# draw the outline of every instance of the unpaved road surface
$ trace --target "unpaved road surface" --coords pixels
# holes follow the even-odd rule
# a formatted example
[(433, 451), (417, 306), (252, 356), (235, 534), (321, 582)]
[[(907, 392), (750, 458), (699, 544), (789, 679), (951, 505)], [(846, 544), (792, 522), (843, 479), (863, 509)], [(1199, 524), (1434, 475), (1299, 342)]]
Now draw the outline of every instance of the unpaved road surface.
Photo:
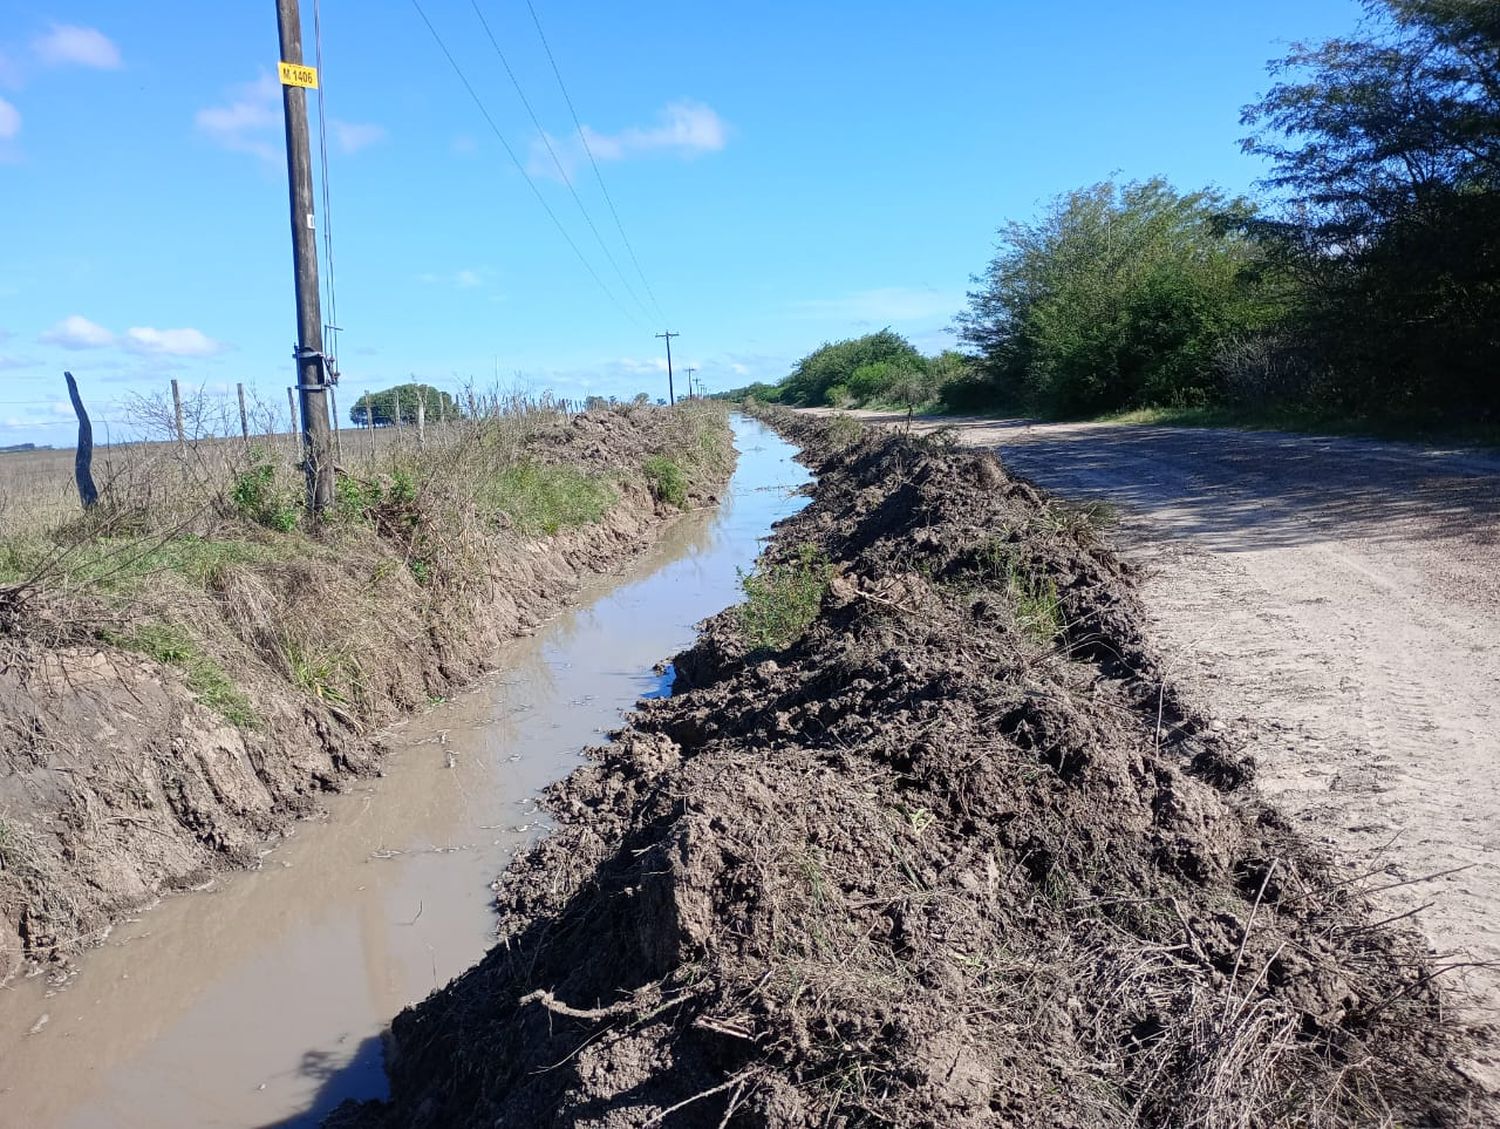
[[(1183, 690), (1218, 719), (1240, 731), (1258, 760), (1262, 790), (1312, 836), (1328, 843), (1387, 900), (1392, 914), (1415, 911), (1434, 949), (1447, 961), (1496, 963), (1452, 971), (1492, 1019), (1500, 1019), (1500, 455), (1358, 440), (1227, 430), (960, 419), (917, 423), (918, 428), (956, 427), (964, 442), (998, 447), (1004, 464), (1064, 497), (1105, 500), (1117, 511), (1116, 541), (1148, 574), (1143, 593), (1159, 644)], [(899, 418), (859, 412), (866, 420), (890, 422)]]

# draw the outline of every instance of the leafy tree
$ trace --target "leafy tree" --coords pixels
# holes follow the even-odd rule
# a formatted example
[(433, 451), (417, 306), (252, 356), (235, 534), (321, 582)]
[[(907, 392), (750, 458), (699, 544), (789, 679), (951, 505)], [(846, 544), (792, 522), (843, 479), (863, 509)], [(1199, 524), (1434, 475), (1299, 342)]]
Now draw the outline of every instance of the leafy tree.
[(1214, 351), (1226, 336), (1256, 330), (1275, 317), (1276, 305), (1265, 288), (1258, 250), (1228, 219), (1241, 220), (1250, 214), (1249, 204), (1209, 189), (1181, 194), (1160, 178), (1121, 186), (1109, 181), (1058, 197), (1040, 220), (1004, 226), (997, 251), (957, 321), (962, 340), (977, 351), (980, 373), (995, 400), (1051, 414), (1089, 413), (1145, 404), (1192, 405), (1212, 400), (1216, 392)]
[(449, 393), (423, 383), (411, 382), (382, 391), (363, 394), (352, 406), (349, 414), (351, 423), (359, 427), (369, 427), (372, 414), (375, 427), (393, 426), (397, 421), (397, 407), (399, 403), (400, 423), (414, 425), (417, 419), (419, 401), (422, 401), (426, 421), (432, 423), (442, 420), (456, 420), (462, 415), (458, 402)]
[(778, 398), (783, 402), (803, 406), (826, 405), (830, 388), (840, 384), (850, 389), (850, 382), (857, 371), (867, 366), (885, 364), (893, 367), (885, 371), (892, 373), (924, 369), (926, 360), (905, 338), (887, 328), (863, 337), (825, 344), (801, 359), (790, 374), (779, 386)]
[(1493, 378), (1500, 349), (1500, 5), (1481, 0), (1368, 0), (1370, 20), (1358, 36), (1299, 46), (1272, 68), (1280, 81), (1243, 115), (1255, 132), (1242, 145), (1273, 162), (1268, 184), (1285, 199), (1280, 213), (1248, 225), (1280, 263), (1303, 281), (1306, 301), (1299, 313), (1298, 332), (1328, 372), (1323, 395), (1336, 410), (1464, 420), (1500, 416), (1500, 383)]

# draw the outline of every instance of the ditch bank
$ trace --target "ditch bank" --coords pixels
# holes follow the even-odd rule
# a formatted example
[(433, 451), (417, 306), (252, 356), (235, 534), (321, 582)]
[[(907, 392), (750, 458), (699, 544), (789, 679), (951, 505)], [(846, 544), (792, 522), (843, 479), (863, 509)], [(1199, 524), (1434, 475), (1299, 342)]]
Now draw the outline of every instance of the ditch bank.
[(530, 410), (468, 423), (440, 447), (396, 453), (380, 471), (341, 477), (338, 515), (314, 535), (266, 528), (270, 474), (252, 466), (214, 503), (162, 532), (142, 529), (151, 515), (122, 508), (101, 527), (64, 530), (17, 582), (0, 584), (0, 983), (25, 967), (45, 967), (106, 936), (111, 923), (172, 891), (204, 884), (216, 870), (256, 866), (265, 846), (349, 778), (379, 772), (382, 724), (441, 699), (488, 668), (501, 641), (528, 633), (570, 600), (583, 582), (644, 550), (680, 510), (711, 504), (734, 463), (727, 418), (716, 408), (595, 410), (579, 415)]
[(501, 940), (482, 963), (395, 1020), (387, 1046), (392, 1100), (342, 1108), (327, 1124), (345, 1129), (429, 1129), (477, 1124), (627, 1126), (1242, 1126), (1472, 1123), (1473, 1087), (1450, 1063), (1478, 1035), (1449, 1026), (1419, 937), (1371, 916), (1369, 904), (1255, 795), (1252, 765), (1165, 686), (1140, 624), (1131, 574), (1096, 537), (1087, 519), (1008, 475), (991, 454), (775, 414), (820, 476), (812, 504), (782, 525), (748, 588), (752, 600), (707, 622), (697, 644), (678, 657), (674, 696), (644, 704), (610, 744), (548, 795), (559, 827), (497, 881)]

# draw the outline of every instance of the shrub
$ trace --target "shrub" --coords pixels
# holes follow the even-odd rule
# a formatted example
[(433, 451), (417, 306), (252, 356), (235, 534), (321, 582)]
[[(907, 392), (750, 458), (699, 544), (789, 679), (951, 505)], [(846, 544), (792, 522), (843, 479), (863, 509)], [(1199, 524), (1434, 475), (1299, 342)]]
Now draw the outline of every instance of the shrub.
[(268, 461), (257, 461), (250, 468), (236, 475), (228, 496), (235, 509), (246, 519), (262, 526), (284, 532), (291, 532), (298, 524), (301, 514), (301, 505), (298, 497), (278, 484), (275, 467)]
[(797, 640), (816, 617), (832, 576), (832, 567), (826, 556), (810, 544), (803, 544), (792, 560), (760, 566), (750, 574), (740, 573), (740, 583), (747, 600), (737, 608), (739, 626), (752, 651), (783, 650)]
[(663, 455), (648, 458), (642, 466), (654, 497), (660, 501), (685, 509), (687, 504), (687, 478), (684, 470), (678, 463)]

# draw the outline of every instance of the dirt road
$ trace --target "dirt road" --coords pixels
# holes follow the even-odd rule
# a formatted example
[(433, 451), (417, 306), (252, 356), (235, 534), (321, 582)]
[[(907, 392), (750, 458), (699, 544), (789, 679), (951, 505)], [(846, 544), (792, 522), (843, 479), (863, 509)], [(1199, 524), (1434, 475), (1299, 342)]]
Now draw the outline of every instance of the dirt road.
[(1453, 972), (1500, 1017), (1500, 455), (1356, 440), (1221, 430), (949, 419), (967, 443), (997, 446), (1007, 466), (1064, 496), (1102, 499), (1117, 508), (1119, 545), (1148, 570), (1144, 594), (1159, 642), (1184, 688), (1224, 724), (1239, 729), (1260, 763), (1260, 787), (1310, 834), (1329, 843), (1388, 900), (1392, 914), (1417, 910), (1434, 948), (1454, 960), (1498, 962)]

